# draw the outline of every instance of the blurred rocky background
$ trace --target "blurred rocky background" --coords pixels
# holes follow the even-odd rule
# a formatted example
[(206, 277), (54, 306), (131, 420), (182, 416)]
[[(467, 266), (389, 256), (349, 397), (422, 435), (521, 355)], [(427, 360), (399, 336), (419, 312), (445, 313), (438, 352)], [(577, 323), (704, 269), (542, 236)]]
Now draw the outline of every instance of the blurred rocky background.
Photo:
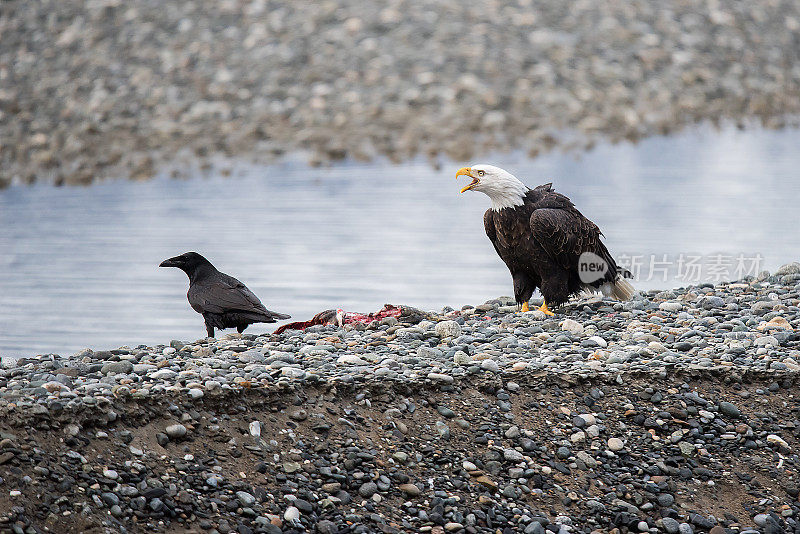
[(301, 1), (52, 0), (38, 1), (7, 0), (0, 3), (0, 184), (43, 182), (81, 184), (114, 177), (148, 179), (167, 167), (190, 161), (212, 163), (216, 157), (244, 157), (267, 162), (286, 153), (300, 153), (314, 165), (344, 158), (367, 159), (382, 156), (394, 162), (422, 155), (435, 163), (441, 155), (458, 161), (493, 150), (524, 149), (532, 155), (557, 147), (583, 148), (602, 138), (614, 141), (665, 133), (702, 120), (783, 127), (800, 108), (800, 3), (789, 0), (729, 1), (688, 0), (655, 2), (631, 0), (591, 1), (531, 0), (470, 2), (417, 0), (309, 2)]

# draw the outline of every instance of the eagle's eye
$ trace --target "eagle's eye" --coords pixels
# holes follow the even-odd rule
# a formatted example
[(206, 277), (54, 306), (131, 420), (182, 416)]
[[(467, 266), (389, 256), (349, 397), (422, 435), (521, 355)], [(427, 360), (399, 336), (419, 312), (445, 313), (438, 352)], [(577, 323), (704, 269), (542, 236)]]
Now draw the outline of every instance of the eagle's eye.
[(483, 176), (485, 175), (485, 171), (481, 170), (478, 170), (477, 172), (478, 176)]

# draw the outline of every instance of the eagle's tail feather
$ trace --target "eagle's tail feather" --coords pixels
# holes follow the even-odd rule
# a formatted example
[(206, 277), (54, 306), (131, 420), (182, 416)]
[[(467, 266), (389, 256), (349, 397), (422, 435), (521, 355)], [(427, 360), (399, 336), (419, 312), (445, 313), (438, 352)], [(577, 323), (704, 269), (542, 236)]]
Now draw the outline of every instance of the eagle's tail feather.
[(611, 296), (620, 301), (626, 301), (632, 298), (636, 291), (635, 289), (624, 277), (620, 276), (616, 280), (611, 286)]

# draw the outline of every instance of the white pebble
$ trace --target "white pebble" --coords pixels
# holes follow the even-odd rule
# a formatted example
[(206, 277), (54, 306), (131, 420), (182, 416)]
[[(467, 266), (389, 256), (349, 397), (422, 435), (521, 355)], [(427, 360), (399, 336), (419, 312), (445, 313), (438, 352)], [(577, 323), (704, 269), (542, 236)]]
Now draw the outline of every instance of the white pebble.
[(499, 371), (499, 364), (495, 361), (491, 359), (486, 359), (481, 362), (481, 368), (488, 371), (497, 372)]
[(663, 311), (676, 312), (680, 311), (683, 307), (681, 303), (675, 302), (663, 302), (659, 304), (659, 309)]
[(574, 320), (570, 319), (564, 319), (560, 324), (561, 329), (569, 332), (575, 335), (580, 335), (584, 333), (584, 328), (582, 324)]
[(354, 354), (346, 354), (341, 356), (337, 359), (337, 363), (341, 364), (350, 365), (366, 365), (369, 363), (364, 360), (358, 356)]
[(579, 431), (571, 435), (570, 440), (573, 443), (578, 443), (583, 441), (586, 439), (586, 435), (584, 431)]
[(261, 434), (261, 425), (259, 421), (252, 421), (249, 425), (249, 431), (252, 437), (259, 437)]
[(770, 444), (778, 445), (784, 448), (788, 449), (790, 448), (787, 442), (780, 437), (774, 434), (769, 434), (766, 439)]
[(602, 348), (606, 348), (608, 344), (607, 344), (606, 340), (599, 336), (593, 336), (589, 338), (589, 340), (594, 341), (598, 346)]
[(437, 323), (435, 327), (435, 334), (441, 338), (451, 338), (458, 337), (461, 333), (461, 326), (456, 322), (451, 320), (449, 321), (444, 321)]
[(579, 417), (584, 420), (584, 422), (588, 425), (592, 425), (596, 424), (596, 418), (593, 414), (585, 413), (586, 414), (581, 414), (577, 417)]

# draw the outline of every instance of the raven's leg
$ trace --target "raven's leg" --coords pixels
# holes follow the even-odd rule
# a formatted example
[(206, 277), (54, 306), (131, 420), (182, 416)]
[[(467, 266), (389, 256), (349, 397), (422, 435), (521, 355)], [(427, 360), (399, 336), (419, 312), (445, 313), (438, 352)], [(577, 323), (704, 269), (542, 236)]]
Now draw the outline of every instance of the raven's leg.
[(205, 322), (205, 324), (208, 336), (209, 337), (214, 338), (214, 328), (207, 319)]
[(238, 325), (237, 328), (237, 332), (241, 334), (247, 327), (248, 325), (244, 324), (246, 325)]

